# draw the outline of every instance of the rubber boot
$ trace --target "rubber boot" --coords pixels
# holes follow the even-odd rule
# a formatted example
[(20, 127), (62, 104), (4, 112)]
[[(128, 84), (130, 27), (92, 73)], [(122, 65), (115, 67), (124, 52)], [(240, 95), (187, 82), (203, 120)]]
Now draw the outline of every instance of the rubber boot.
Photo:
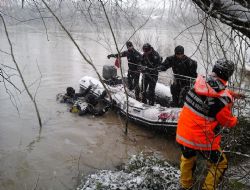
[(147, 104), (146, 92), (143, 92), (142, 95), (142, 102), (145, 104)]
[(181, 158), (180, 171), (181, 171), (180, 182), (182, 188), (185, 189), (191, 189), (193, 185), (193, 171), (196, 164), (196, 160), (197, 158), (198, 157), (194, 156), (190, 158), (185, 158), (182, 154)]
[(222, 153), (222, 155), (223, 159), (219, 162), (218, 163), (214, 163), (208, 162), (209, 167), (208, 169), (208, 173), (206, 177), (205, 181), (203, 185), (202, 190), (215, 190), (221, 180), (221, 179), (224, 174), (224, 173), (228, 166), (228, 162), (226, 158), (224, 153)]
[(135, 96), (137, 101), (140, 101), (140, 90), (139, 85), (136, 85), (135, 88)]

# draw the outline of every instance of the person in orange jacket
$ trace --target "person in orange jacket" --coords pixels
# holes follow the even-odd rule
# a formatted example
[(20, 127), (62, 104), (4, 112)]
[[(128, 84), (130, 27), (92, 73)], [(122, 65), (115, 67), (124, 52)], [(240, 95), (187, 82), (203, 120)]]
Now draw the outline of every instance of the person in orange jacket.
[(232, 110), (233, 99), (232, 92), (227, 89), (227, 82), (234, 72), (234, 62), (224, 59), (218, 59), (213, 67), (212, 74), (207, 79), (202, 76), (198, 76), (193, 87), (189, 91), (186, 97), (184, 106), (180, 114), (177, 127), (176, 138), (177, 143), (180, 144), (182, 153), (180, 167), (181, 174), (180, 179), (181, 189), (185, 190), (192, 189), (193, 183), (193, 170), (194, 172), (197, 157), (197, 153), (201, 154), (207, 161), (209, 167), (205, 181), (202, 187), (203, 190), (215, 190), (220, 181), (220, 180), (228, 166), (227, 158), (220, 148), (221, 136), (221, 129), (224, 127), (231, 128), (235, 126), (237, 122), (237, 118), (232, 113), (231, 108)]

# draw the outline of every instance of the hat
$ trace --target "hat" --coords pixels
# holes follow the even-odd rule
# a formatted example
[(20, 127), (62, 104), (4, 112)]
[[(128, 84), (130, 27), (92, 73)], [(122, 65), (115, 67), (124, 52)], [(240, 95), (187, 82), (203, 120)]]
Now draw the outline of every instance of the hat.
[(75, 93), (75, 89), (72, 87), (67, 87), (66, 92), (68, 96), (73, 96)]
[(129, 47), (133, 47), (133, 46), (132, 42), (128, 41), (126, 43), (127, 49)]
[(224, 59), (218, 59), (215, 64), (212, 70), (212, 72), (216, 73), (217, 76), (222, 79), (226, 81), (228, 81), (231, 76), (233, 75), (234, 69), (234, 63), (232, 61), (228, 60), (227, 60), (223, 58)]
[(151, 50), (152, 48), (152, 47), (149, 43), (145, 43), (147, 44), (144, 44), (142, 48), (143, 50), (143, 52), (147, 52)]
[(184, 47), (180, 45), (174, 48), (176, 49), (174, 50), (175, 52), (175, 54), (184, 54)]

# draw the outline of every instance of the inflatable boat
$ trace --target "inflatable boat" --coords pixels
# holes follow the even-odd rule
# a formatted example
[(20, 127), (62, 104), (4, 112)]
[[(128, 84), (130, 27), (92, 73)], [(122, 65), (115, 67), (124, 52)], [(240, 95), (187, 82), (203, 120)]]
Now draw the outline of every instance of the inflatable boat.
[[(145, 104), (136, 100), (133, 95), (134, 93), (128, 90), (128, 103), (127, 101), (127, 97), (125, 93), (124, 86), (121, 82), (106, 82), (109, 80), (103, 80), (104, 84), (109, 92), (112, 98), (112, 104), (118, 111), (121, 115), (126, 116), (131, 120), (141, 125), (150, 127), (158, 130), (158, 129), (166, 131), (175, 129), (177, 125), (177, 121), (180, 113), (180, 108), (176, 108), (166, 107), (159, 104), (152, 106)], [(105, 89), (102, 83), (97, 78), (89, 76), (83, 76), (79, 82), (80, 86), (80, 90), (84, 90), (90, 86), (92, 86), (90, 93), (94, 94), (95, 96), (99, 96)], [(167, 99), (168, 101), (171, 96), (169, 86), (165, 86), (165, 85), (157, 82), (156, 89), (156, 95), (159, 100)], [(110, 98), (106, 95), (105, 100), (110, 103)]]

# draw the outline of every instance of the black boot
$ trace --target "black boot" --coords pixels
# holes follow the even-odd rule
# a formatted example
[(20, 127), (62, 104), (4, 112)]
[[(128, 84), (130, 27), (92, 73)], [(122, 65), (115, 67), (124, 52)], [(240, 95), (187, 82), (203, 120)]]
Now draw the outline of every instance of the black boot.
[(147, 99), (143, 97), (142, 98), (142, 102), (145, 104), (147, 104)]

